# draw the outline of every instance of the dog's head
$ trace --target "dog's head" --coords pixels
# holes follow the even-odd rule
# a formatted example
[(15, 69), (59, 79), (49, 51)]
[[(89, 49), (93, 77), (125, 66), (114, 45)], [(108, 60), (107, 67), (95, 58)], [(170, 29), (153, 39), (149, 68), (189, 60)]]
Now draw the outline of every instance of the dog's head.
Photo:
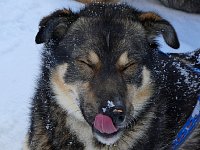
[[(67, 10), (59, 10), (48, 16), (43, 19), (40, 24), (40, 29), (36, 37), (36, 43), (46, 43), (46, 51), (52, 56), (48, 63), (52, 63), (50, 70), (51, 74), (50, 76), (51, 86), (55, 95), (55, 99), (62, 108), (67, 111), (69, 116), (72, 116), (79, 121), (86, 122), (90, 125), (93, 134), (101, 143), (108, 144), (112, 144), (117, 141), (124, 131), (137, 117), (149, 102), (154, 92), (154, 82), (151, 67), (151, 56), (155, 47), (155, 36), (162, 35), (167, 44), (174, 48), (179, 48), (179, 43), (174, 28), (165, 20), (156, 14), (151, 12), (140, 12), (126, 6), (120, 5), (103, 5), (98, 4), (91, 5), (83, 10), (79, 13), (75, 14)], [(44, 55), (48, 58), (49, 54)]]

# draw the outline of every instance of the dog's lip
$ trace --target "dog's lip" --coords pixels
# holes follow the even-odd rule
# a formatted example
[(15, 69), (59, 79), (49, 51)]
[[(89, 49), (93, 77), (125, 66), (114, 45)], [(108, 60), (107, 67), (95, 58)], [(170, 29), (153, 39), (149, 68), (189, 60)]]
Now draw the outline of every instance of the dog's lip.
[(95, 130), (94, 125), (92, 128), (93, 132), (97, 134), (102, 137), (106, 138), (110, 138), (118, 134), (121, 130), (120, 128), (117, 128), (117, 131), (113, 133), (107, 134), (109, 133), (102, 133), (96, 129)]

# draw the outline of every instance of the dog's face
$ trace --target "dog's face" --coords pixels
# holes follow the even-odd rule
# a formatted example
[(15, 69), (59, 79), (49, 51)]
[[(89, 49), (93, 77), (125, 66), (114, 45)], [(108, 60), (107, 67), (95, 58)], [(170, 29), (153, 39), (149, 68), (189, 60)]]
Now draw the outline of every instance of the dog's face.
[[(36, 42), (40, 43), (44, 42), (54, 48), (50, 51), (54, 58), (50, 76), (51, 86), (57, 102), (63, 109), (67, 111), (69, 115), (80, 121), (88, 123), (95, 138), (100, 142), (106, 144), (112, 144), (120, 138), (127, 127), (133, 123), (145, 106), (149, 103), (150, 99), (154, 93), (154, 80), (151, 72), (151, 56), (154, 37), (158, 34), (162, 34), (166, 42), (173, 47), (178, 47), (178, 42), (175, 31), (169, 23), (153, 13), (145, 13), (137, 12), (127, 7), (115, 6), (115, 9), (109, 6), (102, 6), (101, 10), (94, 9), (99, 6), (95, 5), (90, 7), (79, 14), (74, 14), (66, 10), (58, 11), (52, 15), (42, 19), (40, 31), (36, 38)], [(124, 10), (128, 14), (117, 16), (116, 13), (123, 14)], [(93, 8), (95, 11), (91, 14), (89, 13)], [(131, 18), (123, 16), (133, 16)], [(167, 27), (165, 32), (163, 27)], [(97, 13), (96, 17), (92, 16)]]

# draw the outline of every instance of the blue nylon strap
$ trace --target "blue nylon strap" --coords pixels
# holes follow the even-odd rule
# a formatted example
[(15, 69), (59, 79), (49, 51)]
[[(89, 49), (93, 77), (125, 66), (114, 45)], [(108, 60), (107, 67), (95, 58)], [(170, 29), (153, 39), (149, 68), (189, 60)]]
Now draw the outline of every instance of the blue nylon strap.
[(179, 132), (176, 137), (172, 144), (172, 150), (177, 150), (181, 145), (187, 138), (198, 125), (200, 122), (200, 95), (199, 95), (196, 106), (195, 107), (192, 113), (192, 114), (184, 125)]
[(198, 73), (200, 73), (200, 69), (196, 68), (193, 68), (194, 71)]

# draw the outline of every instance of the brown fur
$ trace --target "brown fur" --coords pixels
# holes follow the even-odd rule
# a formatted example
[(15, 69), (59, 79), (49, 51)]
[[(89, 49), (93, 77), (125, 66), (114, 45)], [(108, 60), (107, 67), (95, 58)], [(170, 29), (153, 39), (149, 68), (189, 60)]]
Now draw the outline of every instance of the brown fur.
[(144, 13), (139, 16), (139, 18), (142, 20), (140, 21), (151, 20), (158, 21), (162, 19), (160, 16), (153, 12), (146, 12), (148, 13)]

